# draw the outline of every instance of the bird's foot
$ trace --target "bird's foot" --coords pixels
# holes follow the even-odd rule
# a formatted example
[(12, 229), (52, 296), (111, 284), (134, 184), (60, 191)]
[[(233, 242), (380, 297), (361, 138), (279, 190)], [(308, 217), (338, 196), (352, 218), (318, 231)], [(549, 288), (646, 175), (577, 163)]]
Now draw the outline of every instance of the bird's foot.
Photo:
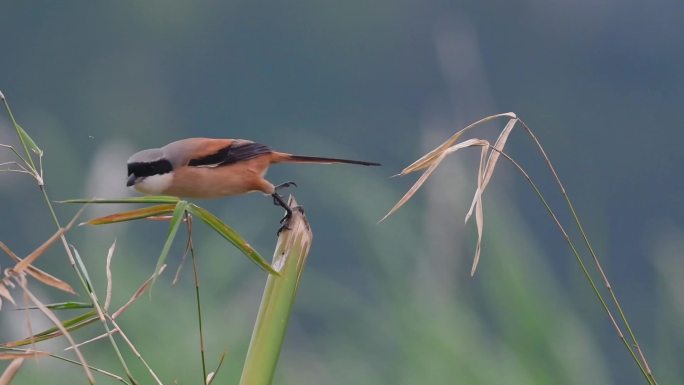
[(290, 187), (290, 186), (297, 187), (297, 185), (296, 183), (292, 181), (287, 181), (289, 182), (282, 183), (274, 187), (276, 193), (280, 191), (282, 189)]
[(292, 218), (292, 210), (296, 210), (300, 212), (300, 213), (304, 213), (304, 209), (300, 206), (296, 206), (286, 213), (286, 214), (280, 221), (281, 225), (277, 232), (277, 236), (279, 236), (282, 231), (291, 229), (289, 226), (290, 221)]

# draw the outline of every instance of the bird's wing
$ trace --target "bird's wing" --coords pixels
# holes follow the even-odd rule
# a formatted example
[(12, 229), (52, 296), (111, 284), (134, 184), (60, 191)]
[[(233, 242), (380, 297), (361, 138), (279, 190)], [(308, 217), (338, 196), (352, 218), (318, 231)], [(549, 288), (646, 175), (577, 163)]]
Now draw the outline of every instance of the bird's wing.
[(236, 140), (225, 146), (220, 148), (209, 154), (192, 159), (188, 162), (188, 166), (197, 167), (217, 167), (231, 164), (242, 161), (248, 160), (266, 154), (272, 153), (271, 149), (265, 145), (245, 140)]

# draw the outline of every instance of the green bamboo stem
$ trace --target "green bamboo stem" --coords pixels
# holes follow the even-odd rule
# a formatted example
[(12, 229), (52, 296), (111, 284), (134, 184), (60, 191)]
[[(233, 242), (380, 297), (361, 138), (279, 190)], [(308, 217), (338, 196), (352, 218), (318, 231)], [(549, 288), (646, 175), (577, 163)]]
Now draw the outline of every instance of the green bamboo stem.
[(240, 385), (267, 385), (271, 384), (287, 328), (289, 318), (308, 253), (312, 240), (312, 234), (307, 220), (302, 211), (300, 211), (294, 198), (290, 197), (288, 205), (295, 208), (289, 224), (289, 230), (282, 231), (277, 242), (272, 265), (275, 270), (279, 272), (279, 276), (272, 274), (268, 276), (243, 369), (241, 378)]

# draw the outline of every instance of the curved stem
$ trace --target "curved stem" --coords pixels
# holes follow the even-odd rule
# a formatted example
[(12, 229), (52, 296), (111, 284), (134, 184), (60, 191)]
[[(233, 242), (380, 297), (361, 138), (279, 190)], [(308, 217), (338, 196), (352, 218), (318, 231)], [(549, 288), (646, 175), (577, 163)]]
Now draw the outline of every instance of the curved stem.
[(569, 236), (564, 227), (560, 222), (557, 216), (546, 200), (537, 186), (521, 165), (506, 153), (490, 145), (489, 148), (499, 153), (512, 163), (528, 182), (541, 201), (548, 213), (554, 221), (566, 242), (567, 242), (581, 269), (610, 320), (619, 338), (623, 343), (627, 349), (642, 373), (650, 384), (656, 385), (657, 384), (646, 369), (629, 344), (616, 320), (588, 270), (583, 260)]
[(634, 332), (629, 323), (621, 305), (603, 269), (598, 257), (591, 244), (575, 209), (568, 195), (566, 190), (549, 158), (543, 148), (541, 144), (528, 125), (523, 120), (518, 119), (538, 148), (548, 167), (555, 179), (567, 204), (575, 222), (592, 257), (595, 265), (603, 280), (606, 287), (609, 292), (632, 341), (642, 361), (648, 376), (653, 384), (657, 384), (649, 365), (641, 349)]

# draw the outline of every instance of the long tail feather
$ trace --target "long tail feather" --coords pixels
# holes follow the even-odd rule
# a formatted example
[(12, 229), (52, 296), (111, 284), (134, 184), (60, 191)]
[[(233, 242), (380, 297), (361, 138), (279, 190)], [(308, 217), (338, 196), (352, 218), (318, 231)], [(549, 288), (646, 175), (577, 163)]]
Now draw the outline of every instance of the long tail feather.
[(353, 164), (369, 166), (380, 166), (379, 163), (355, 160), (321, 157), (305, 156), (282, 153), (278, 153), (274, 160), (277, 162), (311, 163), (328, 164), (342, 163), (347, 164)]

